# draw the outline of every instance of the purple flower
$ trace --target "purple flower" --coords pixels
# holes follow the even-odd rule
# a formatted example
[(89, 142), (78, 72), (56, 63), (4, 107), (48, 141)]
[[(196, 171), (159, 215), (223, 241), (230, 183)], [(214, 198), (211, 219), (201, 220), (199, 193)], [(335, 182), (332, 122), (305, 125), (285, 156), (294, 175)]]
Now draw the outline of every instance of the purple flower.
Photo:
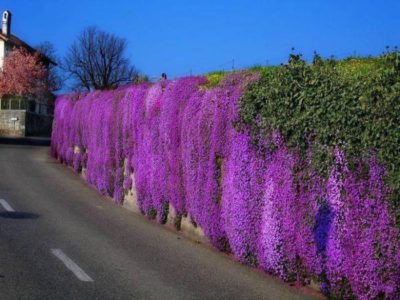
[(238, 102), (248, 84), (259, 78), (257, 73), (235, 73), (229, 75), (214, 88), (207, 90), (204, 77), (189, 77), (161, 83), (133, 85), (109, 91), (59, 96), (56, 103), (51, 149), (51, 155), (78, 171), (86, 168), (86, 180), (103, 194), (113, 197), (118, 204), (123, 203), (126, 191), (135, 186), (139, 207), (143, 214), (163, 224), (166, 220), (170, 205), (177, 214), (176, 223), (183, 216), (189, 216), (194, 224), (200, 227), (215, 248), (233, 253), (239, 261), (278, 275), (285, 280), (299, 280), (312, 277), (319, 278), (324, 293), (343, 298), (373, 299), (377, 298), (400, 299), (400, 235), (395, 218), (388, 206), (388, 199), (392, 192), (385, 182), (386, 172), (374, 156), (360, 158), (351, 170), (347, 165), (345, 152), (337, 147), (334, 152), (336, 163), (331, 169), (327, 180), (318, 176), (312, 166), (312, 146), (304, 159), (296, 149), (287, 149), (283, 136), (275, 129), (269, 139), (260, 136), (256, 145), (245, 128), (239, 131), (233, 126), (238, 117)]

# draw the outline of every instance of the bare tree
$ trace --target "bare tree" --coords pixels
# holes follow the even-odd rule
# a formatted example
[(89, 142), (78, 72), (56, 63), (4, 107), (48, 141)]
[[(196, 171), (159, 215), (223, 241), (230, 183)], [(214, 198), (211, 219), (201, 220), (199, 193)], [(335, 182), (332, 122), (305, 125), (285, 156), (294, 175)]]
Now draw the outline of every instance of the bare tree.
[(136, 69), (130, 64), (129, 60), (125, 55), (127, 44), (126, 40), (109, 33), (102, 31), (95, 27), (87, 27), (80, 35), (77, 40), (71, 46), (63, 63), (63, 67), (76, 83), (76, 88), (89, 90), (98, 89), (102, 90), (107, 89), (112, 89), (126, 83), (131, 82), (137, 73)]
[(47, 69), (48, 67), (48, 84), (51, 88), (52, 91), (56, 91), (61, 89), (63, 85), (65, 79), (63, 75), (60, 66), (60, 61), (56, 53), (55, 47), (50, 41), (45, 41), (36, 46), (36, 51), (38, 51), (40, 55), (44, 55), (48, 60), (49, 58)]

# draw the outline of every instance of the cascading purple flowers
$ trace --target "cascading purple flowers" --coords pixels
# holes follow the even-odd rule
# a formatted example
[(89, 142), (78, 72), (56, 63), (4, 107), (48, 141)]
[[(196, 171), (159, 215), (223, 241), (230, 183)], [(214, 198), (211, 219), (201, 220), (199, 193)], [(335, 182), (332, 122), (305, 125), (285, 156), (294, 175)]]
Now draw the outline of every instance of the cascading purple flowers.
[(225, 230), (232, 250), (241, 262), (253, 265), (257, 265), (257, 240), (262, 229), (260, 225), (260, 220), (264, 204), (263, 199), (264, 192), (265, 168), (265, 163), (263, 154), (257, 152), (255, 148), (251, 143), (249, 135), (245, 133), (238, 133), (232, 131), (230, 150), (224, 168), (224, 178), (222, 204), (222, 211)]
[(117, 203), (123, 203), (127, 191), (135, 186), (141, 212), (163, 224), (166, 220), (169, 206), (174, 209), (177, 224), (182, 217), (189, 217), (193, 224), (200, 227), (215, 248), (232, 253), (241, 262), (261, 268), (286, 280), (318, 279), (326, 292), (340, 298), (372, 299), (377, 298), (398, 299), (400, 291), (400, 234), (387, 200), (391, 192), (385, 183), (385, 171), (374, 156), (363, 158), (351, 170), (347, 165), (344, 152), (336, 148), (336, 161), (326, 180), (317, 175), (308, 158), (303, 158), (295, 150), (287, 148), (278, 131), (269, 139), (264, 139), (255, 144), (246, 129), (237, 129), (234, 125), (238, 115), (237, 103), (247, 85), (260, 77), (255, 73), (235, 73), (229, 75), (214, 88), (207, 87), (207, 78), (191, 77), (151, 84), (132, 85), (112, 91), (94, 92), (86, 94), (61, 96), (57, 99), (52, 137), (51, 154), (78, 172), (85, 170), (86, 180), (103, 194), (114, 198)]
[[(328, 238), (327, 255), (327, 275), (334, 291), (344, 297), (349, 297), (353, 294), (362, 299), (375, 299), (380, 297), (393, 298), (398, 294), (398, 286), (400, 281), (399, 256), (399, 231), (396, 227), (394, 218), (391, 214), (385, 200), (389, 194), (389, 190), (385, 185), (383, 180), (385, 175), (384, 169), (377, 162), (374, 156), (368, 162), (368, 173), (363, 170), (364, 166), (360, 162), (355, 171), (350, 171), (345, 161), (343, 152), (338, 150), (336, 156), (336, 165), (332, 171), (328, 181), (327, 196), (334, 215), (332, 229)], [(347, 283), (345, 290), (339, 283)]]

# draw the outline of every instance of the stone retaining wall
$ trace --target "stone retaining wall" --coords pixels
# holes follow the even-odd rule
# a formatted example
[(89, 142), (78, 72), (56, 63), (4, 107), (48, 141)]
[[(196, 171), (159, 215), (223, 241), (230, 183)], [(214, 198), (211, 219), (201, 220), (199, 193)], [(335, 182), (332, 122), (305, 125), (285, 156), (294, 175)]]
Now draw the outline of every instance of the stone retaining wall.
[(25, 124), (26, 116), (26, 112), (21, 110), (0, 110), (0, 136), (21, 137), (26, 136), (26, 128)]
[(52, 116), (36, 114), (36, 113), (27, 112), (23, 110), (0, 110), (0, 136), (11, 137), (38, 136), (45, 136), (49, 137), (51, 135), (51, 131), (53, 118)]

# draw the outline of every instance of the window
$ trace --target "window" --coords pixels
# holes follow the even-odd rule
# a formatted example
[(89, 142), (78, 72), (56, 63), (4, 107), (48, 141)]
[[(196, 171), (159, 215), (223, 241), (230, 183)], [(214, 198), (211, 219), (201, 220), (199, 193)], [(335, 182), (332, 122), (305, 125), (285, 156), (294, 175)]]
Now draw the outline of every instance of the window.
[(10, 99), (8, 98), (4, 98), (4, 96), (2, 100), (1, 98), (1, 109), (4, 110), (8, 110), (10, 107)]
[(4, 96), (0, 99), (1, 103), (1, 107), (0, 105), (1, 110), (25, 110), (26, 108), (26, 101), (24, 98), (17, 96)]
[(38, 103), (34, 100), (30, 100), (29, 98), (25, 98), (18, 96), (3, 96), (3, 98), (0, 98), (0, 110), (25, 110), (33, 113), (45, 115), (53, 115), (54, 107), (50, 105)]
[(47, 113), (47, 105), (43, 104), (40, 104), (40, 107), (39, 114), (44, 115), (48, 114)]
[(28, 106), (28, 111), (32, 112), (36, 112), (36, 102), (34, 101), (29, 101), (28, 104), (29, 108)]
[(20, 99), (18, 98), (12, 98), (11, 101), (11, 110), (18, 110), (20, 109), (19, 105)]
[(26, 110), (27, 106), (26, 100), (24, 99), (20, 99), (20, 109), (22, 110)]

